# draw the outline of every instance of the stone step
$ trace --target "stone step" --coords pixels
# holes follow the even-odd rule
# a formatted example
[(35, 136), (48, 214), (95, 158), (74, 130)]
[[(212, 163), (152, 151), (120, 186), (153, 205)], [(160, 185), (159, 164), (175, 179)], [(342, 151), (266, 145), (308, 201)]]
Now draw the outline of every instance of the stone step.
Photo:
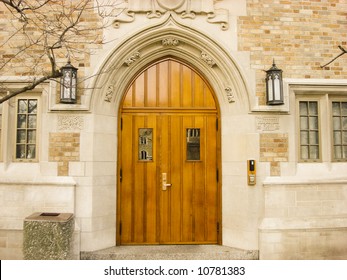
[(92, 252), (81, 252), (81, 260), (255, 260), (259, 259), (259, 252), (256, 250), (242, 250), (240, 249), (217, 245), (158, 245), (153, 246), (118, 246)]

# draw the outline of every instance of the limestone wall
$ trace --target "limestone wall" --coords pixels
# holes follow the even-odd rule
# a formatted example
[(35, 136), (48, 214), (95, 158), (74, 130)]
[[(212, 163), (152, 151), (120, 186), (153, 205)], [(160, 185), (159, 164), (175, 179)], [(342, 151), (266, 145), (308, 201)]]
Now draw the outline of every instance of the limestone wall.
[[(35, 212), (48, 212), (75, 213), (75, 183), (71, 178), (61, 177), (61, 179), (57, 180), (47, 178), (39, 180), (37, 177), (35, 181), (15, 178), (0, 179), (0, 211), (1, 215), (0, 220), (0, 259), (23, 259), (22, 249), (23, 245), (23, 223), (25, 218)], [(78, 233), (76, 238), (78, 239)]]
[(347, 259), (347, 182), (338, 180), (327, 182), (317, 180), (313, 182), (286, 182), (282, 177), (282, 182), (277, 182), (273, 181), (264, 183), (265, 193), (265, 199), (264, 203), (265, 207), (264, 218), (259, 228), (259, 245), (260, 259)]

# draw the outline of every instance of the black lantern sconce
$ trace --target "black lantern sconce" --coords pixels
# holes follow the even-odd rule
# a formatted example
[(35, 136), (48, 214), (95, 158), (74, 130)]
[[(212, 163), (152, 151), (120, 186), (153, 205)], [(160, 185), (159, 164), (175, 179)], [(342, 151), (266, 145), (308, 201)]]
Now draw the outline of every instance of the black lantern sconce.
[(273, 64), (270, 69), (266, 71), (266, 91), (267, 105), (282, 105), (284, 104), (283, 93), (283, 89), (282, 70), (277, 68), (277, 67), (274, 60)]
[(61, 87), (60, 102), (62, 103), (75, 104), (77, 101), (77, 73), (78, 69), (71, 65), (70, 60), (66, 65), (61, 68), (62, 77), (61, 78)]

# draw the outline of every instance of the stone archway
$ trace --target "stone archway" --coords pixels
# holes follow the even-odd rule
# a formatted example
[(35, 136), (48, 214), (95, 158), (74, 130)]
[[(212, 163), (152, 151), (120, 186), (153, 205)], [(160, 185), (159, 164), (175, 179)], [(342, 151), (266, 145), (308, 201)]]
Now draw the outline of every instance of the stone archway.
[[(93, 134), (92, 148), (94, 152), (92, 156), (93, 166), (108, 166), (102, 170), (102, 183), (105, 187), (105, 191), (101, 193), (96, 183), (92, 187), (98, 195), (105, 198), (109, 202), (102, 205), (94, 204), (91, 213), (98, 215), (105, 225), (107, 236), (100, 247), (114, 246), (115, 242), (116, 230), (116, 198), (115, 187), (119, 174), (115, 175), (117, 168), (117, 152), (118, 142), (117, 127), (120, 126), (119, 109), (123, 96), (133, 79), (150, 64), (163, 58), (170, 57), (192, 66), (208, 83), (214, 91), (220, 107), (220, 119), (222, 134), (224, 125), (228, 120), (229, 114), (247, 114), (250, 108), (249, 89), (240, 68), (228, 52), (202, 33), (180, 24), (171, 15), (165, 22), (143, 30), (125, 40), (114, 49), (104, 61), (96, 73), (91, 92), (91, 110), (93, 114), (94, 125), (96, 128)], [(228, 143), (222, 135), (221, 140), (222, 155), (224, 146), (228, 147)], [(222, 156), (221, 169), (222, 175), (227, 162), (223, 162)], [(222, 197), (224, 192), (224, 183), (223, 182)], [(224, 216), (227, 211), (222, 210)], [(96, 171), (95, 177), (99, 176)], [(93, 181), (98, 182), (98, 178)]]

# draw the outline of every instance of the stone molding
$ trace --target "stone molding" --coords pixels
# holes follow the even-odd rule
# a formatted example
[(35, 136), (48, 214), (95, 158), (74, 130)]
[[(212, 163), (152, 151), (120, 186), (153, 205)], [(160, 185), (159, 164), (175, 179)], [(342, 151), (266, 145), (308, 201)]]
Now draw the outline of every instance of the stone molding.
[[(117, 48), (113, 50), (103, 63), (101, 67), (92, 75), (95, 77), (90, 88), (96, 90), (91, 90), (90, 94), (94, 103), (90, 106), (98, 111), (103, 112), (108, 109), (104, 108), (105, 104), (118, 107), (122, 98), (122, 94), (126, 91), (131, 79), (137, 75), (152, 63), (169, 57), (185, 63), (200, 73), (207, 81), (211, 86), (216, 94), (222, 109), (227, 105), (229, 106), (236, 102), (242, 106), (237, 109), (250, 111), (250, 90), (246, 81), (242, 70), (230, 52), (219, 45), (211, 38), (196, 30), (182, 24), (178, 21), (177, 16), (169, 16), (165, 22), (157, 23), (138, 32), (124, 39)], [(108, 75), (98, 75), (97, 73), (107, 72), (107, 69), (117, 69), (117, 71), (113, 71)]]
[(207, 17), (206, 22), (213, 24), (220, 24), (222, 30), (228, 30), (229, 26), (229, 11), (226, 9), (215, 9), (215, 0), (152, 0), (148, 1), (138, 0), (128, 0), (125, 8), (116, 17), (113, 23), (114, 28), (119, 28), (122, 23), (129, 23), (134, 22), (137, 14), (145, 14), (148, 19), (160, 18), (167, 14), (178, 14), (181, 20), (188, 19), (194, 19), (198, 16), (203, 16)]

